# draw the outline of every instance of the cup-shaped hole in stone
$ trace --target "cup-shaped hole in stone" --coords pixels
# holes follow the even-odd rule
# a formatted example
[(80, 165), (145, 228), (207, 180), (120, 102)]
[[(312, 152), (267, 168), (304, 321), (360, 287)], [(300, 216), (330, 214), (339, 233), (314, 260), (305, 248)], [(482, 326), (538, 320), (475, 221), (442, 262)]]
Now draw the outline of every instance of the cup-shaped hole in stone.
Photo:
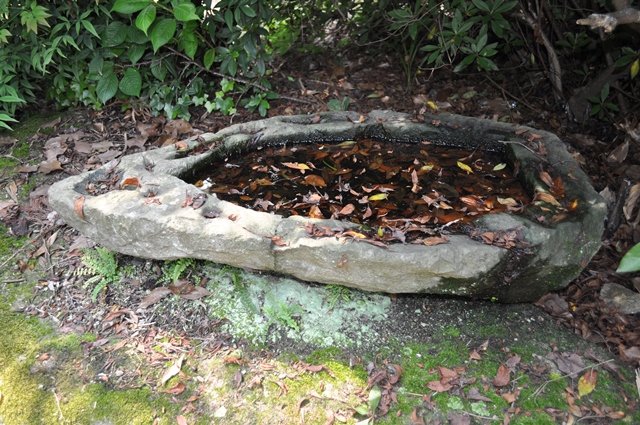
[(454, 231), (460, 231), (461, 226), (486, 214), (506, 212), (523, 213), (531, 199), (518, 179), (514, 177), (515, 171), (500, 154), (480, 147), (473, 149), (462, 149), (428, 143), (409, 143), (363, 139), (345, 141), (338, 143), (303, 143), (269, 146), (219, 160), (213, 160), (205, 167), (198, 167), (204, 172), (194, 176), (190, 182), (221, 199), (249, 209), (281, 215), (287, 217), (294, 215), (315, 218), (331, 218), (360, 224), (376, 238), (385, 241), (396, 241), (399, 229), (404, 236), (402, 241), (411, 240), (433, 234), (436, 228), (445, 226)]

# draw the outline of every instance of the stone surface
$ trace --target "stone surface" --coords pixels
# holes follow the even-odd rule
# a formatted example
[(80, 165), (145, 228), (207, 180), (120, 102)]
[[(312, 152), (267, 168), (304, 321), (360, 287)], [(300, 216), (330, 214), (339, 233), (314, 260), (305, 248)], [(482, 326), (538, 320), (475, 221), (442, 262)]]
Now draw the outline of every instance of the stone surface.
[(617, 308), (621, 313), (628, 314), (633, 314), (640, 313), (640, 293), (638, 293), (628, 289), (621, 285), (613, 283), (605, 283), (601, 290), (601, 297), (605, 302), (608, 307)]
[[(200, 141), (207, 144), (216, 143), (216, 147), (203, 154), (190, 156), (170, 147), (124, 157), (116, 167), (122, 180), (135, 176), (142, 186), (116, 190), (97, 196), (87, 195), (86, 182), (98, 180), (112, 164), (95, 171), (71, 177), (52, 186), (49, 191), (50, 204), (67, 223), (106, 247), (125, 254), (154, 259), (199, 258), (240, 267), (288, 274), (305, 280), (392, 293), (423, 292), (516, 302), (534, 300), (547, 291), (562, 288), (575, 278), (599, 248), (606, 211), (604, 203), (556, 136), (545, 132), (508, 124), (444, 114), (426, 118), (426, 122), (414, 122), (409, 115), (383, 111), (372, 111), (361, 123), (359, 114), (351, 112), (323, 113), (319, 121), (312, 116), (278, 117), (232, 126), (214, 134), (200, 135)], [(510, 160), (519, 162), (520, 177), (529, 192), (542, 191), (547, 187), (539, 179), (539, 170), (543, 168), (553, 177), (560, 176), (565, 184), (566, 197), (579, 201), (573, 215), (547, 228), (525, 217), (502, 214), (487, 215), (473, 223), (485, 232), (521, 228), (530, 247), (510, 250), (482, 243), (462, 235), (451, 235), (449, 243), (433, 246), (394, 244), (387, 249), (361, 242), (309, 237), (302, 226), (308, 222), (344, 229), (355, 226), (351, 223), (295, 217), (285, 219), (280, 216), (245, 209), (210, 196), (201, 208), (182, 207), (187, 193), (193, 197), (202, 191), (183, 180), (196, 175), (212, 161), (243, 151), (287, 143), (336, 142), (362, 137), (409, 142), (429, 141), (433, 143), (473, 148), (481, 144), (502, 153)], [(536, 133), (534, 139), (547, 155), (534, 154), (521, 137)], [(74, 203), (81, 196), (85, 196), (82, 219), (74, 209)], [(144, 202), (150, 193), (154, 193), (160, 204)], [(279, 236), (286, 245), (275, 245), (272, 236)], [(197, 140), (185, 140), (191, 149), (198, 144)], [(218, 218), (205, 218), (205, 213), (217, 213)], [(144, 164), (156, 164), (150, 172)]]

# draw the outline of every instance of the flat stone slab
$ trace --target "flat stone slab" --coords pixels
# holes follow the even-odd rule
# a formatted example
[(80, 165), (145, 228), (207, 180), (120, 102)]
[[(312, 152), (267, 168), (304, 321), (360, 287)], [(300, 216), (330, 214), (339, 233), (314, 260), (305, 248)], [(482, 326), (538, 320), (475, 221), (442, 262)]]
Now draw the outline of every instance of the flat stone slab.
[[(110, 163), (97, 170), (70, 177), (52, 186), (49, 191), (50, 204), (67, 223), (97, 242), (115, 251), (139, 257), (169, 260), (185, 257), (205, 259), (238, 267), (287, 274), (304, 280), (391, 293), (432, 293), (513, 302), (531, 301), (548, 291), (562, 288), (579, 274), (599, 248), (606, 211), (605, 204), (557, 137), (549, 133), (521, 126), (446, 114), (429, 117), (418, 123), (409, 115), (387, 111), (374, 111), (365, 116), (352, 112), (333, 112), (310, 116), (277, 117), (232, 126), (213, 134), (204, 134), (173, 146), (123, 157), (119, 163)], [(197, 209), (185, 204), (186, 197), (206, 196), (199, 188), (185, 182), (213, 162), (238, 153), (286, 143), (339, 142), (359, 138), (419, 143), (424, 142), (468, 148), (483, 146), (502, 153), (507, 160), (518, 163), (519, 177), (530, 195), (549, 192), (539, 176), (541, 169), (564, 182), (564, 202), (573, 204), (565, 218), (551, 224), (553, 217), (544, 217), (545, 205), (540, 204), (534, 217), (502, 213), (485, 215), (472, 223), (483, 232), (517, 231), (524, 235), (524, 244), (508, 249), (486, 244), (475, 238), (452, 234), (448, 243), (432, 246), (395, 243), (385, 248), (361, 242), (330, 237), (310, 237), (304, 227), (308, 223), (339, 229), (356, 228), (356, 223), (283, 216), (249, 210), (211, 196)], [(95, 196), (89, 194), (86, 186), (117, 174), (117, 189)], [(189, 156), (185, 154), (200, 144), (216, 147), (201, 154)]]
[(606, 283), (602, 286), (601, 293), (601, 297), (609, 308), (617, 308), (622, 314), (633, 314), (640, 313), (640, 294), (629, 289), (621, 285), (614, 283)]

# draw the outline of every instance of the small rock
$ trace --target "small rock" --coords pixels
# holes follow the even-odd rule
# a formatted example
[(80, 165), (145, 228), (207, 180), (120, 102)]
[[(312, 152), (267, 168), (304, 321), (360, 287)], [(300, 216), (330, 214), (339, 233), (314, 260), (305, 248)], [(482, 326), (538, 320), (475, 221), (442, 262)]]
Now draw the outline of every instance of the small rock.
[(640, 294), (632, 291), (618, 284), (612, 283), (603, 284), (601, 291), (601, 297), (609, 307), (618, 309), (621, 313), (628, 314), (634, 314), (640, 312)]

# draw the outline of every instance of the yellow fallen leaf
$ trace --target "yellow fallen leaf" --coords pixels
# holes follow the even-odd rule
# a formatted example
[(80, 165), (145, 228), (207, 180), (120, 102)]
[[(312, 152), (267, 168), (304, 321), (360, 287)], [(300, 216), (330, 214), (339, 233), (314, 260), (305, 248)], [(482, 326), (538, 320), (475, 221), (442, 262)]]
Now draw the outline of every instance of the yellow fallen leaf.
[(371, 201), (378, 201), (383, 200), (388, 198), (388, 194), (384, 193), (378, 193), (368, 198), (370, 202)]
[(578, 391), (581, 396), (588, 395), (594, 390), (596, 385), (598, 372), (595, 370), (588, 370), (585, 374), (581, 376), (578, 382)]
[(282, 164), (290, 168), (300, 170), (304, 172), (304, 170), (308, 170), (311, 169), (307, 165), (303, 163), (298, 163), (286, 162)]
[(493, 167), (493, 171), (498, 171), (504, 169), (506, 167), (506, 163), (501, 163)]
[(468, 173), (473, 173), (473, 171), (470, 166), (460, 161), (457, 161), (457, 166)]
[(438, 107), (435, 102), (431, 101), (428, 101), (427, 104), (432, 110), (437, 111), (438, 111)]
[(517, 201), (510, 197), (509, 198), (505, 198), (497, 197), (497, 200), (500, 204), (510, 206), (515, 206), (517, 205)]

